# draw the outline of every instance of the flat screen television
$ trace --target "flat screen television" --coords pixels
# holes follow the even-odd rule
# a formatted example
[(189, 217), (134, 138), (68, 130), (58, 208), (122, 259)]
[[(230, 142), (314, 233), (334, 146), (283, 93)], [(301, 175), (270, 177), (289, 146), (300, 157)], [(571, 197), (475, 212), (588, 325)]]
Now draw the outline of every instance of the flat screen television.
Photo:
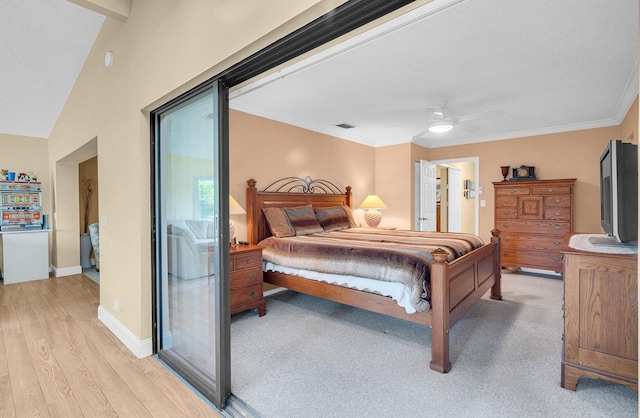
[(637, 245), (638, 233), (638, 168), (637, 145), (629, 143), (624, 143), (620, 140), (611, 140), (607, 145), (600, 158), (601, 221), (602, 227), (607, 235), (611, 236), (619, 243), (633, 245)]

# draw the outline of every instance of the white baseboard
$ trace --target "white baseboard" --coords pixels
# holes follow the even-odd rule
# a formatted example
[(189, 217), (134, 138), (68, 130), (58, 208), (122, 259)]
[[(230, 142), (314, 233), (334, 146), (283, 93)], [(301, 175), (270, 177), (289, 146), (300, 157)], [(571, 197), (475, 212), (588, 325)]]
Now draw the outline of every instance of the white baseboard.
[(77, 274), (82, 274), (82, 268), (80, 265), (76, 266), (61, 268), (57, 268), (53, 265), (50, 267), (50, 271), (54, 272), (54, 277), (62, 277)]
[(153, 354), (153, 346), (152, 339), (140, 340), (111, 314), (106, 309), (99, 305), (98, 310), (98, 318), (136, 357), (141, 358), (149, 356)]

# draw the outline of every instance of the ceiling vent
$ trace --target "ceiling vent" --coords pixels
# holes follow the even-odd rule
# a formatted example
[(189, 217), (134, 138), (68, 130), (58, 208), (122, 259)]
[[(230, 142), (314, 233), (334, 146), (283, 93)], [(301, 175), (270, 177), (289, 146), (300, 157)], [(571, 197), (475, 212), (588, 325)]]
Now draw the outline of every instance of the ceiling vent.
[(346, 123), (340, 123), (342, 124), (338, 124), (334, 126), (345, 129), (350, 129), (355, 127), (356, 126)]

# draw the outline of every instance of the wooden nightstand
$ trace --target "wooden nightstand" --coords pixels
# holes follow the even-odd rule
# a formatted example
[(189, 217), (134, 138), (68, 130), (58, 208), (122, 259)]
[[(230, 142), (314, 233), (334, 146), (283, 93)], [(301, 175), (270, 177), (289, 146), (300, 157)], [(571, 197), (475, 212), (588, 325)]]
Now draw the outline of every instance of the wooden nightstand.
[(231, 291), (230, 304), (231, 315), (251, 309), (258, 309), (259, 316), (264, 316), (266, 313), (266, 305), (263, 295), (262, 247), (255, 245), (240, 245), (230, 249), (230, 287)]

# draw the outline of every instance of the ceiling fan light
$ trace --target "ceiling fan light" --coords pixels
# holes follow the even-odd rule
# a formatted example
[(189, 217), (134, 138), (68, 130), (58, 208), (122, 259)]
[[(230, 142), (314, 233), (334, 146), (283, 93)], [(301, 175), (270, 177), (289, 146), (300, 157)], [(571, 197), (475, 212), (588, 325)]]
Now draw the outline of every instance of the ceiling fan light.
[(452, 123), (448, 121), (437, 121), (432, 123), (428, 125), (428, 130), (433, 133), (444, 133), (450, 131), (453, 127), (453, 123)]

